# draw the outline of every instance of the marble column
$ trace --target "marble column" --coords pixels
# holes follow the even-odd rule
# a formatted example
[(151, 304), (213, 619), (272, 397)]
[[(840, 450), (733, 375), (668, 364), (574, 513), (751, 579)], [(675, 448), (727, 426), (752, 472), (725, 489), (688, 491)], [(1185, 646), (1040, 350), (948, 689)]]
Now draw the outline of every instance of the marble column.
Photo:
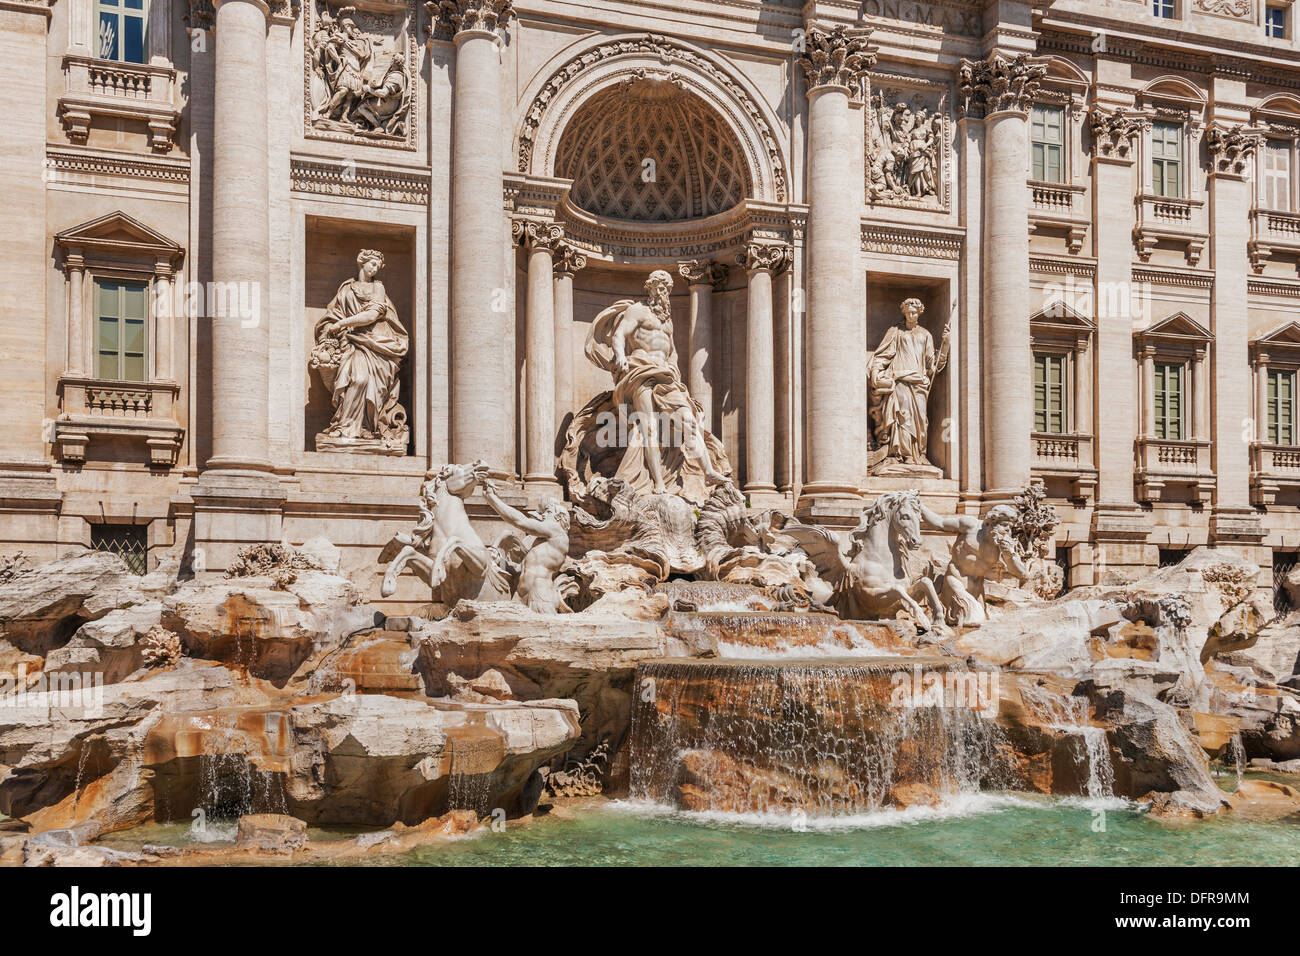
[(1046, 68), (1025, 55), (1011, 56), (995, 50), (985, 61), (962, 61), (959, 73), (959, 97), (963, 111), (983, 114), (985, 127), (982, 327), (984, 339), (984, 489), (986, 497), (1005, 498), (1022, 491), (1029, 479), (1032, 459), (1031, 436), (1033, 422), (1032, 367), (1029, 326), (1028, 169), (1028, 112), (1036, 85)]
[[(1255, 364), (1253, 370), (1256, 394), (1255, 401), (1255, 440), (1259, 443), (1264, 444), (1269, 443), (1268, 422), (1268, 368), (1269, 354), (1261, 352), (1255, 356)], [(1200, 407), (1198, 403), (1198, 414)]]
[(552, 223), (516, 220), (513, 225), (513, 235), (523, 244), (527, 254), (527, 269), (525, 355), (525, 485), (540, 494), (555, 494), (559, 491), (555, 471), (556, 408), (555, 399), (556, 375), (554, 246), (563, 238), (563, 227)]
[(867, 73), (875, 59), (864, 37), (839, 28), (829, 32), (815, 27), (808, 29), (800, 59), (807, 83), (809, 137), (807, 187), (809, 207), (807, 233), (807, 333), (805, 351), (807, 378), (805, 409), (807, 482), (803, 487), (798, 511), (807, 517), (851, 521), (867, 462), (856, 452), (860, 444), (852, 439), (869, 427), (864, 391), (859, 382), (864, 374), (860, 356), (844, 344), (860, 341), (866, 317), (856, 313), (854, 292), (861, 245), (861, 210), (845, 199), (845, 184), (863, 175), (863, 156), (855, 151), (851, 123), (850, 96), (862, 95)]
[(702, 420), (711, 431), (716, 432), (713, 410), (712, 386), (713, 376), (712, 348), (713, 336), (712, 303), (715, 286), (726, 279), (726, 266), (709, 261), (688, 260), (678, 263), (678, 272), (688, 281), (690, 297), (690, 313), (688, 335), (688, 354), (687, 385), (691, 395), (703, 409)]
[(85, 263), (84, 256), (77, 252), (70, 252), (65, 260), (69, 281), (69, 309), (67, 371), (70, 375), (86, 375), (86, 352), (84, 300), (85, 292), (84, 276), (85, 272)]
[(746, 269), (748, 284), (746, 330), (745, 473), (744, 489), (753, 507), (771, 505), (775, 496), (775, 337), (773, 299), (773, 274), (786, 268), (790, 259), (789, 250), (782, 246), (750, 243), (737, 260)]
[(501, 241), (503, 188), (501, 67), (497, 26), (512, 12), (509, 0), (454, 0), (456, 60), (452, 112), (451, 280), (451, 458), (456, 462), (486, 461), (493, 473), (503, 477), (513, 470), (513, 444), (508, 430), (516, 390), (503, 343), (513, 336), (513, 310), (501, 301), (506, 269)]
[(270, 256), (268, 206), (268, 110), (266, 90), (267, 5), (261, 0), (216, 0), (211, 262), (213, 286), (226, 292), (226, 309), (211, 301), (206, 304), (211, 324), (212, 398), (212, 453), (206, 468), (228, 471), (269, 472), (272, 468), (268, 446), (269, 400), (269, 313), (261, 307), (268, 296)]
[(576, 412), (574, 386), (575, 361), (574, 322), (574, 276), (587, 265), (587, 257), (569, 242), (562, 241), (557, 244), (554, 255), (555, 335), (555, 412), (557, 427), (564, 427), (566, 416)]

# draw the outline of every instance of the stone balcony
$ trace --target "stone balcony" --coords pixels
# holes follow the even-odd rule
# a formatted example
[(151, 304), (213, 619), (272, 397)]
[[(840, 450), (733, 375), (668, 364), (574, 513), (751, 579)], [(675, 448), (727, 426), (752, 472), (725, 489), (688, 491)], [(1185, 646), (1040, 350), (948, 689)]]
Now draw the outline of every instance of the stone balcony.
[(1175, 487), (1186, 488), (1195, 502), (1204, 503), (1210, 501), (1216, 482), (1210, 459), (1211, 443), (1207, 440), (1190, 439), (1180, 440), (1169, 440), (1144, 437), (1137, 440), (1136, 492), (1138, 500), (1148, 502), (1167, 500), (1169, 489)]
[(1083, 247), (1091, 220), (1090, 210), (1084, 208), (1087, 187), (1078, 184), (1031, 181), (1028, 185), (1030, 196), (1030, 225), (1032, 229), (1052, 228), (1064, 231), (1070, 253), (1078, 253)]
[(97, 118), (137, 120), (147, 126), (150, 146), (154, 153), (163, 154), (171, 151), (181, 112), (175, 104), (176, 71), (169, 67), (104, 60), (68, 53), (63, 59), (65, 89), (59, 98), (58, 113), (69, 138), (73, 143), (86, 144), (92, 123)]
[(1279, 253), (1294, 258), (1300, 268), (1300, 213), (1255, 208), (1250, 213), (1250, 238), (1248, 248), (1252, 269), (1260, 274), (1269, 260)]
[(1137, 197), (1137, 220), (1134, 230), (1134, 242), (1139, 258), (1144, 262), (1149, 261), (1152, 253), (1161, 241), (1183, 247), (1189, 266), (1196, 266), (1199, 262), (1208, 239), (1208, 226), (1204, 201), (1199, 199), (1162, 197), (1143, 193)]
[(65, 376), (59, 382), (60, 414), (53, 424), (52, 442), (60, 459), (76, 465), (85, 462), (91, 441), (138, 443), (146, 447), (150, 467), (171, 467), (175, 465), (186, 431), (174, 420), (174, 409), (180, 386), (170, 382), (116, 382)]
[(1059, 479), (1069, 483), (1071, 497), (1085, 500), (1094, 497), (1098, 479), (1091, 435), (1034, 433), (1031, 437), (1034, 454), (1032, 467), (1033, 475), (1046, 479)]
[(1300, 447), (1275, 445), (1255, 442), (1251, 447), (1251, 498), (1253, 504), (1264, 506), (1276, 504), (1279, 492), (1285, 489), (1294, 492), (1300, 489)]

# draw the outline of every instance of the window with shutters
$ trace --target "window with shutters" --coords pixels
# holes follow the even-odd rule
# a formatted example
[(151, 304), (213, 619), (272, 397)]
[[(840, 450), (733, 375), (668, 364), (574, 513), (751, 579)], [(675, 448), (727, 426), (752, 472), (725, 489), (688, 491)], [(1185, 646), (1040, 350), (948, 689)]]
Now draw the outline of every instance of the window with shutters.
[(1064, 182), (1064, 158), (1065, 138), (1064, 133), (1065, 111), (1062, 106), (1035, 104), (1031, 112), (1031, 176), (1035, 181), (1057, 183)]
[(1155, 437), (1164, 440), (1180, 440), (1185, 436), (1183, 427), (1185, 366), (1181, 364), (1165, 363), (1156, 362), (1155, 367), (1155, 385), (1153, 399), (1153, 417)]
[(1039, 352), (1034, 354), (1034, 431), (1043, 434), (1065, 434), (1068, 430), (1066, 387), (1066, 355)]
[(1183, 144), (1184, 128), (1182, 123), (1157, 122), (1152, 125), (1151, 137), (1152, 151), (1152, 186), (1154, 195), (1165, 198), (1178, 198), (1182, 197)]
[(145, 283), (103, 278), (96, 278), (95, 283), (95, 376), (102, 380), (144, 382), (148, 379), (146, 362), (149, 307), (148, 287)]
[(1293, 446), (1297, 444), (1295, 427), (1296, 417), (1296, 374), (1294, 370), (1269, 369), (1267, 373), (1267, 441), (1272, 445)]
[(1262, 205), (1268, 210), (1289, 211), (1293, 209), (1291, 178), (1293, 144), (1290, 140), (1268, 139), (1262, 152), (1260, 183)]

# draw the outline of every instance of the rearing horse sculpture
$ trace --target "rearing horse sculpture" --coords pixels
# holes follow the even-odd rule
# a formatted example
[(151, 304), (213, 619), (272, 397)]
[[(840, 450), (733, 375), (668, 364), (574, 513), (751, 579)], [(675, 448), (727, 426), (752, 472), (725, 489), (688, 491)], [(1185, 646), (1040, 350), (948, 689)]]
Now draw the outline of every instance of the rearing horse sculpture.
[(448, 605), (462, 598), (492, 600), (507, 600), (511, 593), (508, 568), (500, 548), (485, 544), (472, 526), (464, 503), (487, 473), (486, 463), (478, 461), (470, 465), (448, 464), (430, 476), (421, 489), (421, 520), (411, 533), (397, 533), (380, 557), (380, 563), (389, 562), (380, 593), (386, 597), (395, 593), (398, 577), (408, 565), (433, 589), (434, 599)]
[[(893, 616), (900, 608), (909, 612), (921, 630), (947, 635), (943, 606), (931, 580), (923, 575), (911, 577), (906, 566), (907, 556), (921, 546), (922, 503), (917, 491), (897, 491), (881, 494), (871, 507), (863, 511), (860, 522), (847, 536), (815, 526), (793, 523), (787, 524), (782, 531), (801, 545), (825, 581), (835, 589), (831, 601), (843, 619), (879, 619)], [(922, 599), (930, 608), (921, 607)]]

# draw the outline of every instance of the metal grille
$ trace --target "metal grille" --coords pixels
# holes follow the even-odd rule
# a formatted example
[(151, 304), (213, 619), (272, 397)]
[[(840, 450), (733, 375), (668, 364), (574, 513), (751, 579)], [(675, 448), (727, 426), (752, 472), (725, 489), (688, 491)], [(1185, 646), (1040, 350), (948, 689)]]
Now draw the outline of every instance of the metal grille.
[(94, 550), (116, 554), (122, 558), (131, 572), (143, 576), (147, 570), (147, 529), (145, 525), (101, 524), (91, 524), (91, 545)]
[(1273, 551), (1273, 604), (1275, 611), (1281, 614), (1288, 613), (1294, 609), (1288, 593), (1284, 585), (1286, 576), (1300, 563), (1300, 553), (1291, 552)]
[(1177, 548), (1159, 548), (1159, 567), (1163, 568), (1175, 566), (1180, 563), (1186, 558), (1189, 552), (1185, 549)]

